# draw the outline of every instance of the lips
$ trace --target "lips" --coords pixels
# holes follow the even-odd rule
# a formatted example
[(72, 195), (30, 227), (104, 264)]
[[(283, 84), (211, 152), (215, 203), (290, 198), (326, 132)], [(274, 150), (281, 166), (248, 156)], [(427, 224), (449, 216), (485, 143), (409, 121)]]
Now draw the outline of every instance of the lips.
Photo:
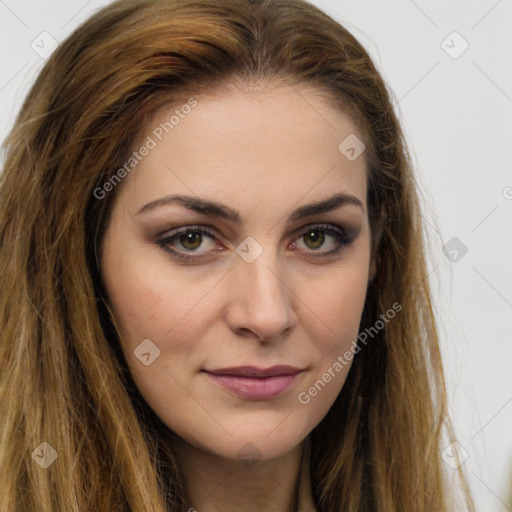
[(216, 375), (225, 375), (245, 377), (252, 377), (261, 378), (288, 375), (294, 375), (302, 371), (298, 368), (285, 365), (277, 365), (266, 369), (262, 369), (252, 366), (244, 366), (214, 370), (205, 370), (209, 373)]
[(259, 368), (252, 366), (247, 366), (227, 368), (212, 370), (204, 370), (211, 379), (225, 389), (243, 398), (250, 400), (266, 400), (277, 397), (285, 392), (293, 383), (302, 370), (295, 367), (284, 365), (279, 365), (267, 368)]

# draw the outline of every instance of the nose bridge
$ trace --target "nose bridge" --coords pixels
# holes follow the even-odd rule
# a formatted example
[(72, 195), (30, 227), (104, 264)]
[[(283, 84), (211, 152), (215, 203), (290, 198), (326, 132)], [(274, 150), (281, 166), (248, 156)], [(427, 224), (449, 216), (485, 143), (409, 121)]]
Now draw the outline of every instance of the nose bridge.
[(286, 284), (284, 268), (276, 251), (269, 246), (263, 247), (253, 239), (242, 242), (237, 249), (239, 257), (236, 261), (234, 272), (234, 300), (231, 313), (232, 328), (239, 329), (244, 328), (252, 331), (265, 341), (280, 337), (284, 331), (294, 324), (293, 298), (290, 290)]

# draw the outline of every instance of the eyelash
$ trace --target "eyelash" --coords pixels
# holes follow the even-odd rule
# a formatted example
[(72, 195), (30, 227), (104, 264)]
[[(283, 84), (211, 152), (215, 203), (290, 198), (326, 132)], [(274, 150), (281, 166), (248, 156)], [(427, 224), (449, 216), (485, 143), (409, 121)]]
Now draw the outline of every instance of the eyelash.
[[(319, 254), (309, 254), (304, 257), (313, 259), (333, 256), (352, 243), (356, 237), (357, 233), (353, 235), (349, 236), (343, 228), (328, 224), (316, 224), (309, 226), (295, 238), (298, 239), (311, 231), (320, 231), (335, 238), (338, 244), (336, 248), (327, 252), (319, 252)], [(189, 256), (168, 246), (181, 236), (190, 233), (199, 233), (215, 239), (215, 233), (207, 227), (199, 226), (189, 226), (175, 230), (165, 237), (157, 241), (157, 245), (161, 248), (172, 254), (177, 259), (183, 261), (192, 261), (202, 259), (205, 255), (197, 256)], [(192, 254), (194, 251), (186, 251)]]

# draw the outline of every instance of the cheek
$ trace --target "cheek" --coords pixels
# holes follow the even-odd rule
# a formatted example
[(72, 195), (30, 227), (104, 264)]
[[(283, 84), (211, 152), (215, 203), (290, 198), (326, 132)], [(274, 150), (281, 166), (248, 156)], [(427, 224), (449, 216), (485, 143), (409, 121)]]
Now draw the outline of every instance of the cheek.
[(302, 405), (308, 405), (307, 410), (313, 415), (318, 415), (318, 422), (332, 404), (342, 388), (351, 366), (367, 289), (368, 271), (364, 257), (358, 262), (352, 262), (340, 267), (338, 272), (333, 272), (329, 279), (324, 279), (310, 292), (310, 301), (305, 301), (306, 307), (316, 314), (304, 314), (303, 318), (309, 318), (309, 322), (305, 326), (309, 333), (309, 339), (313, 342), (311, 346), (311, 355), (315, 370), (301, 388), (298, 400)]
[[(115, 252), (106, 250), (103, 262), (105, 288), (119, 333), (120, 345), (129, 368), (138, 387), (148, 401), (158, 401), (158, 396), (168, 396), (170, 386), (176, 382), (169, 375), (174, 375), (181, 382), (186, 381), (188, 368), (201, 366), (201, 346), (206, 321), (215, 317), (215, 308), (207, 292), (214, 287), (218, 277), (197, 272), (178, 271), (169, 264), (159, 248), (142, 247), (138, 244), (124, 244), (120, 240)], [(147, 347), (159, 356), (146, 367), (136, 355), (148, 352), (140, 347)]]
[(128, 246), (118, 252), (115, 258), (113, 254), (107, 254), (104, 260), (104, 279), (110, 305), (112, 309), (124, 343), (131, 343), (147, 338), (160, 340), (180, 322), (201, 298), (201, 289), (195, 288), (179, 273), (173, 272), (156, 258), (147, 257), (147, 254), (160, 249), (145, 249), (146, 255), (136, 247)]
[(338, 349), (343, 347), (349, 339), (356, 339), (366, 294), (366, 282), (355, 276), (340, 282), (336, 292), (332, 294), (330, 300), (325, 303), (327, 314), (327, 318), (326, 323), (332, 326), (331, 329), (336, 334), (337, 340), (336, 344)]
[[(308, 315), (312, 319), (317, 318), (309, 327), (316, 330), (317, 335), (311, 337), (320, 341), (323, 354), (332, 353), (342, 348), (356, 338), (365, 301), (368, 279), (368, 268), (365, 257), (357, 261), (351, 261), (339, 267), (338, 271), (331, 271), (328, 277), (321, 279), (317, 285), (310, 291), (307, 304), (316, 315)], [(323, 331), (324, 335), (319, 334)]]

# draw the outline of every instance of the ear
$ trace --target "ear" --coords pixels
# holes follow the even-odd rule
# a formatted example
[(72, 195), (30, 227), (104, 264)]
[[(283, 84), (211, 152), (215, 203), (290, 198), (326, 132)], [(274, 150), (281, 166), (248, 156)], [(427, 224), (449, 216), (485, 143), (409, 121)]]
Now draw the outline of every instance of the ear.
[(385, 218), (384, 215), (381, 215), (376, 223), (376, 225), (372, 234), (371, 251), (370, 265), (368, 282), (371, 282), (375, 277), (377, 273), (378, 264), (380, 260), (378, 251), (382, 237), (384, 229)]

